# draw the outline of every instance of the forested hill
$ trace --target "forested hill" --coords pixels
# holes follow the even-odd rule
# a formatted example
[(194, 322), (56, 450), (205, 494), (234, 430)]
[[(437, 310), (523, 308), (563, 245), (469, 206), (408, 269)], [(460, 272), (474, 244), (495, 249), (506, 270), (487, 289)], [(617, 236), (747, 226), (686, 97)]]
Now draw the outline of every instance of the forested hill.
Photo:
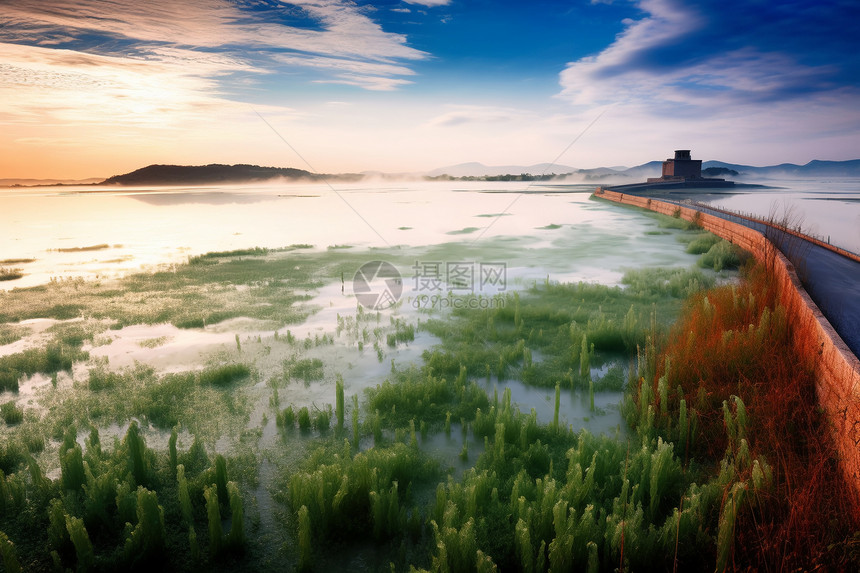
[(139, 185), (191, 185), (224, 183), (257, 182), (281, 178), (286, 179), (318, 180), (335, 178), (342, 179), (347, 176), (333, 176), (316, 174), (304, 170), (292, 168), (266, 167), (244, 164), (229, 165), (221, 164), (213, 164), (198, 166), (168, 165), (155, 164), (125, 174), (113, 176), (101, 182), (100, 185), (122, 185), (126, 186)]

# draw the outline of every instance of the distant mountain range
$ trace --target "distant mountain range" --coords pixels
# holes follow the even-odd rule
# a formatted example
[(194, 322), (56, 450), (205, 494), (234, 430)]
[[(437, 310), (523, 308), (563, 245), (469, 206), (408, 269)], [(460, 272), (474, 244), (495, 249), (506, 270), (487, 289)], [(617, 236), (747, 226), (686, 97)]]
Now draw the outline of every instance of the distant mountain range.
[[(276, 180), (350, 182), (370, 178), (395, 179), (465, 179), (500, 178), (507, 175), (518, 176), (528, 174), (531, 180), (549, 178), (582, 182), (636, 182), (661, 175), (662, 161), (652, 161), (641, 165), (629, 168), (620, 166), (585, 169), (545, 163), (526, 166), (513, 165), (487, 166), (477, 162), (465, 163), (440, 168), (424, 173), (392, 174), (369, 172), (358, 174), (319, 174), (300, 169), (239, 164), (235, 165), (215, 164), (196, 166), (168, 165), (152, 165), (124, 174), (101, 180), (94, 178), (82, 180), (0, 179), (0, 186), (37, 186), (90, 184), (128, 186), (201, 185), (272, 181)], [(860, 177), (860, 159), (844, 161), (830, 161), (814, 160), (804, 165), (787, 163), (763, 167), (704, 160), (703, 169), (711, 169), (711, 173), (719, 177), (737, 178), (824, 177)]]
[[(609, 179), (622, 179), (634, 181), (660, 176), (662, 168), (662, 161), (653, 161), (634, 167), (604, 167), (588, 169), (581, 169), (563, 165), (540, 164), (529, 166), (486, 166), (480, 163), (464, 163), (441, 168), (425, 173), (429, 176), (438, 177), (444, 174), (454, 177), (476, 177), (526, 173), (536, 175), (553, 173), (557, 175), (564, 175), (585, 181), (601, 181)], [(789, 163), (762, 167), (714, 161), (703, 161), (703, 168), (721, 168), (736, 171), (740, 177), (860, 177), (860, 159), (844, 161), (831, 161), (813, 160), (803, 166)]]

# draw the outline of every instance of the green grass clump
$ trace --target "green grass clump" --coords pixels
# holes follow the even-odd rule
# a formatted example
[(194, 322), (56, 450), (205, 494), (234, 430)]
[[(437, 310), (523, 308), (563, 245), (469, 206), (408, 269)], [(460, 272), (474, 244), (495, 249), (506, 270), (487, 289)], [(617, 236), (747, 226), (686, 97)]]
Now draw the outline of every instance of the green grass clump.
[(453, 230), (446, 233), (448, 235), (464, 235), (474, 233), (480, 229), (477, 227), (467, 227), (457, 230)]
[(238, 381), (249, 377), (251, 373), (251, 369), (245, 364), (229, 364), (208, 368), (202, 371), (199, 376), (199, 383), (205, 385), (211, 385), (223, 388), (229, 386)]
[(332, 409), (330, 403), (323, 408), (318, 408), (314, 413), (312, 424), (315, 429), (321, 432), (325, 432), (330, 428), (332, 415)]
[(309, 410), (307, 406), (303, 406), (298, 412), (297, 418), (299, 429), (305, 432), (309, 431), (311, 427), (311, 421), (310, 414)]
[(321, 550), (326, 540), (344, 539), (381, 541), (402, 535), (406, 531), (409, 519), (407, 508), (416, 501), (410, 493), (416, 485), (438, 477), (438, 466), (418, 450), (401, 443), (352, 454), (348, 443), (343, 446), (318, 449), (309, 457), (308, 468), (289, 476), (288, 503), (297, 514), (302, 507), (307, 508), (310, 532), (314, 535), (312, 542)]
[(284, 409), (276, 413), (276, 425), (281, 428), (292, 428), (295, 426), (296, 414), (291, 404)]
[(200, 371), (159, 374), (151, 367), (141, 365), (112, 372), (99, 363), (91, 369), (86, 383), (76, 382), (73, 388), (55, 390), (46, 396), (45, 402), (52, 412), (49, 423), (54, 435), (62, 435), (65, 428), (72, 425), (87, 426), (94, 424), (123, 424), (134, 418), (142, 419), (160, 429), (168, 431), (181, 422), (184, 427), (193, 433), (215, 439), (227, 431), (239, 434), (250, 406), (247, 399), (241, 391), (241, 380), (247, 379), (251, 373), (249, 366), (229, 363), (222, 365), (214, 365)]
[(411, 419), (420, 418), (432, 426), (440, 426), (444, 423), (449, 412), (457, 419), (462, 418), (469, 420), (473, 419), (477, 408), (487, 408), (489, 404), (486, 392), (473, 381), (467, 381), (464, 375), (449, 379), (441, 378), (430, 374), (430, 369), (412, 368), (396, 371), (391, 378), (381, 384), (367, 390), (369, 411), (378, 411), (383, 421), (394, 427), (406, 427)]
[(25, 326), (21, 326), (12, 324), (0, 324), (0, 346), (12, 343), (23, 338), (25, 336), (31, 332), (31, 329)]
[(716, 244), (721, 240), (719, 237), (710, 233), (706, 233), (693, 237), (692, 239), (688, 244), (685, 251), (690, 254), (702, 254), (706, 253)]
[(1, 416), (7, 425), (13, 425), (23, 423), (24, 415), (23, 410), (17, 406), (13, 400), (0, 405), (0, 418)]
[(24, 275), (21, 268), (0, 267), (0, 281), (7, 281), (16, 280), (23, 277)]
[[(695, 269), (649, 269), (627, 272), (622, 280), (626, 288), (583, 283), (537, 285), (521, 296), (515, 293), (499, 299), (494, 308), (480, 309), (463, 308), (455, 310), (453, 320), (430, 319), (421, 326), (442, 339), (442, 345), (424, 354), (425, 361), (435, 375), (450, 378), (458, 376), (462, 365), (471, 378), (484, 378), (493, 373), (499, 378), (516, 377), (529, 384), (551, 388), (560, 381), (564, 387), (588, 388), (589, 373), (582, 370), (583, 360), (582, 339), (587, 337), (588, 366), (599, 367), (624, 355), (631, 356), (643, 342), (652, 322), (662, 321), (678, 312), (682, 298), (711, 284), (714, 280)], [(617, 388), (624, 383), (614, 376), (607, 381), (593, 380), (596, 390)], [(540, 352), (542, 360), (533, 360), (534, 352)]]
[[(117, 441), (110, 452), (101, 448), (97, 430), (93, 430), (82, 450), (72, 429), (64, 439), (59, 451), (61, 473), (57, 481), (46, 478), (39, 464), (31, 458), (24, 464), (0, 472), (0, 530), (18, 532), (23, 542), (17, 546), (17, 558), (28, 564), (28, 570), (48, 570), (58, 566), (61, 570), (140, 570), (158, 567), (168, 570), (210, 569), (220, 562), (222, 549), (241, 552), (246, 542), (242, 498), (238, 483), (228, 480), (227, 468), (233, 467), (221, 457), (213, 468), (197, 439), (189, 450), (177, 453), (181, 464), (172, 469), (166, 452), (158, 452), (149, 448), (137, 423), (132, 423), (123, 441)], [(227, 535), (214, 542), (197, 543), (197, 530), (205, 530), (207, 523), (205, 491), (210, 487), (215, 493), (222, 481), (224, 492), (224, 504), (230, 512), (232, 525)], [(215, 545), (218, 551), (201, 554), (200, 544), (205, 552)]]
[(22, 352), (0, 357), (0, 390), (7, 390), (18, 391), (18, 380), (23, 376), (31, 376), (36, 373), (53, 374), (62, 371), (70, 371), (74, 362), (86, 360), (89, 356), (88, 352), (82, 351), (77, 347), (65, 345), (58, 343), (50, 343), (46, 347), (28, 349)]
[(80, 280), (60, 280), (36, 287), (15, 290), (4, 294), (4, 303), (0, 311), (0, 323), (11, 323), (33, 318), (56, 318), (61, 320), (82, 317), (111, 320), (116, 328), (138, 324), (170, 323), (184, 328), (199, 328), (236, 317), (247, 317), (270, 322), (279, 326), (301, 320), (313, 311), (300, 304), (311, 297), (306, 292), (324, 285), (325, 278), (355, 273), (355, 256), (339, 250), (320, 253), (303, 252), (302, 245), (278, 250), (253, 249), (227, 253), (213, 253), (193, 258), (189, 264), (173, 266), (166, 270), (127, 276), (112, 284)]
[(258, 247), (247, 249), (243, 249), (221, 252), (210, 252), (202, 255), (190, 257), (188, 262), (192, 265), (201, 264), (207, 264), (211, 262), (216, 262), (223, 259), (242, 257), (261, 257), (269, 254), (269, 249)]
[(284, 361), (284, 377), (286, 380), (297, 379), (307, 382), (324, 379), (324, 365), (322, 360), (316, 358), (310, 359), (294, 359)]
[(386, 334), (386, 341), (388, 346), (392, 348), (396, 347), (397, 345), (414, 341), (415, 327), (413, 324), (406, 323), (406, 321), (402, 319), (395, 319), (392, 317), (391, 321), (395, 328), (394, 332)]
[(717, 272), (729, 269), (736, 269), (743, 265), (748, 258), (742, 249), (727, 241), (721, 240), (715, 244), (705, 253), (701, 257), (699, 261), (699, 265), (704, 268), (710, 268)]
[(680, 301), (703, 289), (711, 288), (714, 284), (714, 279), (694, 269), (672, 268), (646, 268), (626, 271), (621, 281), (633, 295), (645, 297), (669, 297)]
[(22, 446), (18, 440), (6, 438), (4, 435), (0, 443), (0, 471), (8, 474), (14, 472), (19, 466), (25, 462), (26, 458), (26, 449)]
[(17, 556), (15, 545), (4, 532), (0, 531), (0, 557), (4, 566), (5, 571), (12, 573), (18, 573), (22, 571), (20, 563)]

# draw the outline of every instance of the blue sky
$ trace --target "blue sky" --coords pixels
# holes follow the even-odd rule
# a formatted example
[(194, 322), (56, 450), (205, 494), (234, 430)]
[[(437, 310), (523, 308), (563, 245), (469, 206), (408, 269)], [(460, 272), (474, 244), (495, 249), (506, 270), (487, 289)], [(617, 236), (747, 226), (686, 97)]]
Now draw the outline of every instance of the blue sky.
[(670, 156), (674, 148), (691, 148), (696, 158), (760, 165), (860, 157), (860, 41), (854, 31), (860, 18), (860, 3), (853, 1), (753, 1), (601, 0), (520, 2), (481, 0), (344, 1), (206, 0), (128, 2), (105, 0), (1, 0), (0, 23), (0, 177), (101, 177), (153, 163), (256, 163), (338, 172), (372, 170), (409, 173), (472, 160), (491, 165), (524, 165), (553, 161), (578, 135), (583, 135), (558, 161), (572, 166), (633, 165)]

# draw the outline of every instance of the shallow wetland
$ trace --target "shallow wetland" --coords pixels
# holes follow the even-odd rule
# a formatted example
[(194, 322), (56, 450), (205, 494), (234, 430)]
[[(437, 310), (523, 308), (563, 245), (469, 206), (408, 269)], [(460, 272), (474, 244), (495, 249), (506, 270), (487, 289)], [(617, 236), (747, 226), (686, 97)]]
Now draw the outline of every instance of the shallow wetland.
[[(169, 192), (39, 197), (31, 206), (80, 201), (89, 217), (114, 217), (96, 236), (83, 226), (65, 231), (73, 240), (23, 232), (14, 253), (2, 252), (27, 274), (0, 294), (0, 509), (0, 553), (26, 570), (146, 568), (155, 565), (174, 570), (431, 570), (435, 571), (672, 569), (723, 568), (732, 557), (732, 534), (742, 489), (757, 500), (767, 492), (778, 464), (746, 446), (744, 401), (725, 395), (727, 450), (692, 455), (691, 444), (711, 413), (668, 378), (669, 367), (660, 354), (686, 300), (714, 286), (737, 284), (744, 255), (684, 222), (592, 200), (585, 186), (537, 187), (541, 194), (484, 193), (486, 188), (343, 190), (374, 229), (357, 220), (338, 197), (312, 190), (174, 190)], [(357, 304), (353, 276), (368, 261), (387, 261), (400, 272), (402, 293), (394, 306), (378, 310)], [(124, 216), (128, 200), (159, 215), (165, 233), (152, 242)], [(472, 271), (468, 284), (442, 273), (451, 266)], [(326, 229), (301, 223), (329, 209)], [(378, 209), (393, 203), (396, 213), (382, 216)], [(191, 229), (165, 231), (180, 220)]]

